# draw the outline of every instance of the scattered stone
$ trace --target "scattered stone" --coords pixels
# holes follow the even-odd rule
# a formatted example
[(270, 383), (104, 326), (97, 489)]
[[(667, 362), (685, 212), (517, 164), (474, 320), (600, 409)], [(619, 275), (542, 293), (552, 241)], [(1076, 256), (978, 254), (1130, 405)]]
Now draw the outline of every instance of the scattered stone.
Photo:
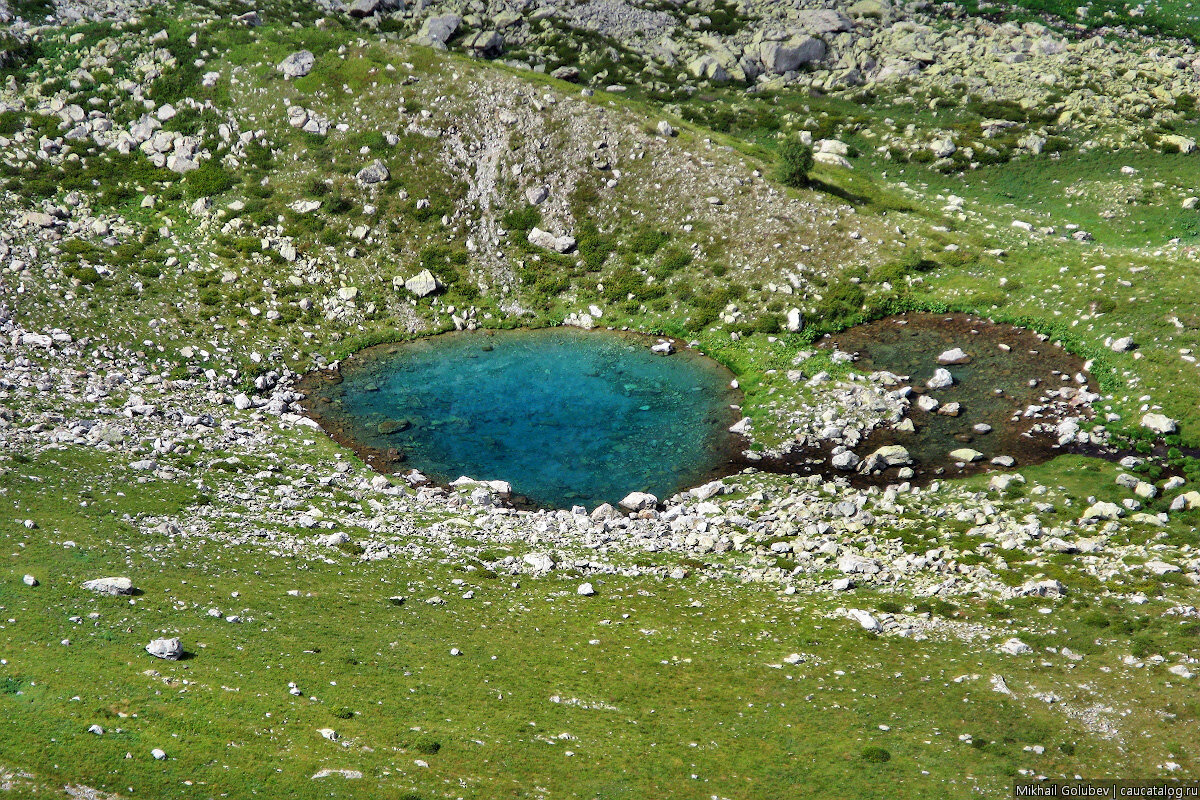
[(636, 491), (629, 494), (620, 501), (619, 505), (623, 508), (633, 511), (638, 511), (652, 509), (658, 504), (658, 498), (652, 494)]
[(937, 363), (944, 366), (967, 364), (971, 360), (971, 356), (958, 347), (945, 351), (938, 356)]
[(178, 660), (183, 656), (184, 652), (181, 641), (177, 638), (162, 638), (151, 641), (145, 648), (146, 652), (157, 658), (168, 660)]
[(90, 580), (82, 584), (83, 589), (105, 595), (115, 596), (132, 595), (135, 591), (131, 579), (124, 577), (110, 577)]
[(343, 769), (323, 769), (312, 775), (311, 779), (316, 780), (334, 776), (338, 776), (348, 780), (357, 780), (363, 778), (363, 773), (357, 770)]
[(385, 164), (381, 161), (376, 159), (369, 165), (360, 170), (356, 175), (356, 179), (364, 186), (369, 186), (385, 182), (390, 179), (390, 172)]
[(936, 390), (951, 387), (954, 383), (954, 379), (951, 373), (947, 370), (943, 368), (936, 369), (933, 375), (925, 384), (929, 389)]
[(882, 633), (883, 627), (879, 620), (866, 611), (859, 609), (850, 609), (846, 612), (848, 617), (859, 623), (864, 630), (874, 633)]
[(534, 226), (527, 236), (527, 240), (535, 246), (561, 253), (566, 253), (574, 249), (576, 245), (576, 239), (570, 235), (557, 236)]
[(1016, 638), (1009, 638), (998, 647), (999, 652), (1010, 655), (1024, 655), (1033, 653), (1033, 648), (1027, 644)]
[(292, 79), (306, 76), (312, 69), (315, 63), (315, 56), (311, 51), (301, 50), (290, 55), (277, 66), (277, 70), (287, 79)]
[(404, 288), (416, 297), (421, 298), (434, 294), (442, 290), (443, 286), (439, 280), (434, 276), (430, 270), (425, 269), (404, 281), (403, 284)]
[(1142, 425), (1155, 433), (1162, 435), (1168, 435), (1177, 432), (1178, 428), (1178, 421), (1159, 413), (1148, 413), (1143, 416), (1141, 421)]

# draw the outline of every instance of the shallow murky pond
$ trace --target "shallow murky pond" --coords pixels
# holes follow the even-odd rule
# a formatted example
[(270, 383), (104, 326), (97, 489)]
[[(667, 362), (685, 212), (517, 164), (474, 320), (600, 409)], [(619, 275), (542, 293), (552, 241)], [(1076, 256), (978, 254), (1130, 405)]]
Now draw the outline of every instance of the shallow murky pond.
[[(1020, 466), (1042, 462), (1063, 452), (1050, 436), (1030, 434), (1036, 425), (1054, 421), (1057, 416), (1085, 412), (1078, 405), (1094, 387), (1085, 372), (1082, 359), (1029, 330), (965, 315), (904, 314), (851, 328), (822, 340), (823, 345), (857, 355), (856, 367), (865, 371), (887, 371), (900, 375), (916, 394), (907, 415), (915, 431), (880, 430), (858, 449), (864, 454), (882, 444), (901, 444), (912, 454), (918, 474), (955, 474), (989, 467), (993, 458), (1009, 456)], [(974, 449), (983, 455), (981, 462), (963, 467), (948, 454), (961, 448)], [(939, 368), (948, 371), (954, 384), (936, 389), (927, 385)], [(967, 356), (962, 363), (939, 364), (939, 355), (958, 348)]]
[(732, 374), (710, 359), (686, 349), (666, 357), (649, 351), (655, 339), (634, 334), (556, 328), (540, 330), (448, 333), (407, 343), (369, 348), (342, 363), (339, 373), (324, 373), (308, 377), (306, 409), (339, 441), (353, 447), (377, 468), (392, 471), (415, 469), (443, 484), (462, 476), (510, 482), (515, 493), (540, 506), (563, 507), (616, 503), (632, 491), (650, 492), (661, 498), (727, 472), (737, 444), (727, 429), (738, 418), (731, 406), (740, 402), (740, 394), (731, 388)]

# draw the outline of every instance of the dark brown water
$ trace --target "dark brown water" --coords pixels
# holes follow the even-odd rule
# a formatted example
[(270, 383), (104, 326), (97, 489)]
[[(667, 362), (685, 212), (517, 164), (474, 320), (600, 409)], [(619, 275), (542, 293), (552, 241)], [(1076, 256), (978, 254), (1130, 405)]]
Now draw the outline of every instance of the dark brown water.
[[(1067, 450), (1057, 446), (1057, 438), (1030, 433), (1037, 423), (1055, 423), (1064, 416), (1091, 416), (1078, 390), (1095, 392), (1094, 381), (1083, 373), (1084, 360), (1029, 330), (965, 315), (905, 314), (850, 328), (821, 340), (821, 346), (857, 354), (856, 367), (865, 371), (887, 371), (897, 374), (917, 393), (937, 399), (942, 410), (950, 403), (960, 404), (957, 417), (921, 410), (914, 396), (908, 415), (916, 427), (914, 434), (882, 429), (876, 432), (856, 450), (863, 456), (884, 444), (901, 444), (911, 452), (917, 473), (954, 475), (991, 468), (991, 458), (1010, 455), (1019, 466), (1043, 462)], [(939, 367), (938, 355), (958, 347), (971, 357), (966, 364), (944, 366), (955, 378), (953, 387), (926, 389), (926, 383)], [(959, 448), (971, 448), (984, 454), (984, 461), (961, 469), (948, 453)], [(978, 433), (975, 425), (990, 425), (990, 432)], [(1030, 406), (1043, 406), (1041, 411), (1027, 415)], [(1080, 428), (1087, 430), (1091, 425), (1085, 420)]]

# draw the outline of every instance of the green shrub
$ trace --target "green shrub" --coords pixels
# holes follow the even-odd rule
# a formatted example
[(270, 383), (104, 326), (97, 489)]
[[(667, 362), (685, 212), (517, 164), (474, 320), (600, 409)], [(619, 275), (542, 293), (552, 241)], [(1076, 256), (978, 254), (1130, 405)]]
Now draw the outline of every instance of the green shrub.
[(505, 227), (512, 232), (520, 235), (523, 240), (533, 228), (539, 225), (542, 220), (542, 215), (538, 208), (533, 206), (527, 206), (520, 208), (512, 209), (505, 214), (503, 221)]
[(859, 285), (848, 282), (840, 281), (826, 289), (823, 299), (817, 309), (818, 315), (826, 321), (840, 321), (860, 313), (865, 300), (865, 293)]
[(12, 136), (22, 130), (25, 125), (25, 115), (15, 111), (6, 111), (0, 114), (0, 136)]
[(193, 199), (204, 197), (212, 197), (223, 193), (235, 185), (236, 180), (217, 163), (213, 161), (207, 161), (198, 168), (186, 174), (183, 181), (188, 196)]
[(101, 276), (97, 270), (93, 267), (89, 266), (78, 267), (74, 266), (68, 266), (63, 269), (64, 275), (73, 280), (77, 280), (84, 285), (93, 285), (101, 282)]
[(651, 228), (641, 228), (630, 238), (629, 248), (633, 253), (647, 257), (653, 256), (663, 246), (669, 241), (669, 236), (665, 232)]
[(790, 137), (780, 146), (776, 168), (778, 179), (786, 185), (794, 187), (803, 187), (808, 185), (809, 175), (814, 165), (813, 152), (811, 146), (803, 144), (798, 137)]
[(437, 741), (428, 737), (423, 737), (415, 743), (414, 748), (419, 752), (426, 755), (433, 755), (439, 752), (441, 748), (441, 744)]
[(611, 238), (601, 234), (593, 221), (585, 220), (579, 227), (577, 239), (577, 246), (579, 254), (587, 268), (593, 271), (601, 269), (615, 248)]
[(867, 746), (861, 752), (861, 759), (869, 763), (885, 763), (891, 760), (891, 755), (889, 751), (884, 748), (877, 746)]
[(671, 247), (664, 251), (660, 257), (659, 264), (661, 270), (668, 274), (675, 272), (686, 267), (692, 263), (693, 259), (693, 254), (689, 251), (676, 247)]

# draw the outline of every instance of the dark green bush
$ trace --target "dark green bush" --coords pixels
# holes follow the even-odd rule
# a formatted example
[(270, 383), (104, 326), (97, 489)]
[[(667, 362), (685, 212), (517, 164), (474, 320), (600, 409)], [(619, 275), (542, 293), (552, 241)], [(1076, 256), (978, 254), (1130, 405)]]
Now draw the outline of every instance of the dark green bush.
[(867, 746), (861, 752), (861, 758), (865, 761), (871, 763), (885, 763), (891, 760), (891, 755), (889, 751), (881, 747), (875, 746)]
[(236, 180), (217, 163), (213, 161), (207, 161), (198, 168), (186, 174), (183, 181), (188, 196), (193, 199), (204, 197), (212, 197), (223, 193), (235, 185)]
[(802, 187), (807, 186), (814, 161), (812, 147), (802, 143), (798, 137), (790, 137), (780, 147), (776, 166), (777, 176), (780, 181), (786, 185), (794, 187)]

